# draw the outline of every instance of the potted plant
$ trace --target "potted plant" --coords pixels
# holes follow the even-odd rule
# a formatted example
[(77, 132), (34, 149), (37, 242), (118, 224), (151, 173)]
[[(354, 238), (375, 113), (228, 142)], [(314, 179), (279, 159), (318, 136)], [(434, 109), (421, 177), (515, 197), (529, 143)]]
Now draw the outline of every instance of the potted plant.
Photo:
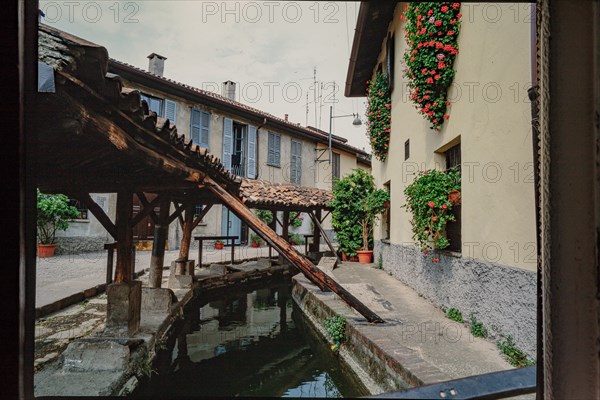
[(37, 248), (39, 257), (49, 257), (54, 255), (56, 234), (56, 230), (66, 230), (69, 225), (69, 220), (77, 218), (79, 214), (77, 208), (69, 205), (69, 198), (61, 194), (44, 194), (37, 189), (37, 237), (38, 241)]
[(251, 242), (251, 246), (255, 248), (256, 248), (260, 247), (263, 243), (264, 242), (260, 236), (256, 234), (251, 234), (250, 236)]
[(362, 230), (362, 236), (363, 242), (361, 250), (357, 251), (358, 257), (358, 261), (361, 263), (371, 263), (372, 259), (373, 251), (369, 249), (369, 239), (372, 235), (373, 228), (374, 224), (379, 217), (386, 209), (386, 204), (390, 199), (389, 193), (382, 189), (374, 189), (362, 200), (361, 205), (362, 212), (360, 222)]
[[(332, 209), (332, 226), (336, 233), (336, 238), (339, 246), (338, 249), (343, 259), (352, 261), (357, 260), (357, 251), (365, 247), (362, 227), (361, 222), (364, 218), (364, 200), (368, 197), (370, 193), (376, 190), (373, 176), (361, 169), (354, 169), (351, 174), (347, 175), (342, 178), (335, 181), (333, 192), (333, 199), (330, 205)], [(372, 238), (370, 234), (367, 239), (366, 251), (372, 248)], [(380, 192), (388, 194), (381, 189)], [(372, 232), (372, 227), (367, 231)], [(388, 195), (385, 200), (389, 199)]]
[(221, 240), (216, 240), (215, 243), (215, 249), (219, 249), (219, 250), (224, 248), (224, 242)]

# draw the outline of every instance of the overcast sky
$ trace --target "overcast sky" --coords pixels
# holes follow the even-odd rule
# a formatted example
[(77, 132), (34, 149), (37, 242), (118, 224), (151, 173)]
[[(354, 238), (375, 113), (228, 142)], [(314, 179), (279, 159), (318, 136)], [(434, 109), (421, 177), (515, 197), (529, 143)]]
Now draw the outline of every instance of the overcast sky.
[[(155, 52), (166, 57), (164, 76), (197, 87), (220, 92), (220, 83), (226, 80), (238, 82), (237, 93), (239, 101), (281, 117), (287, 112), (291, 121), (307, 125), (307, 94), (309, 101), (308, 125), (329, 129), (329, 106), (334, 104), (334, 115), (359, 113), (364, 124), (358, 128), (353, 126), (351, 117), (334, 119), (334, 133), (347, 138), (352, 145), (370, 151), (364, 127), (365, 98), (345, 98), (343, 93), (359, 2), (328, 2), (178, 1), (110, 1), (40, 1), (40, 7), (45, 14), (44, 22), (107, 48), (110, 57), (147, 70), (149, 53)], [(317, 108), (314, 101), (313, 71), (315, 67), (319, 87), (323, 84), (325, 89), (317, 91)], [(333, 104), (334, 80), (337, 85)]]

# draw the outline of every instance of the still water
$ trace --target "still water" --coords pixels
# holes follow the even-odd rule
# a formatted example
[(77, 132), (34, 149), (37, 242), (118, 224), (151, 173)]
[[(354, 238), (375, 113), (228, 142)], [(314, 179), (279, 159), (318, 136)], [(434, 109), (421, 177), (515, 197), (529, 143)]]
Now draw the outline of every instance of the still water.
[(289, 283), (280, 283), (266, 287), (233, 293), (222, 293), (212, 300), (200, 297), (188, 304), (184, 318), (174, 330), (175, 334), (163, 345), (165, 349), (158, 352), (154, 368), (156, 372), (149, 381), (142, 383), (133, 396), (170, 398), (178, 396), (193, 397), (205, 396), (210, 397), (258, 396), (279, 397), (357, 397), (369, 394), (355, 377), (337, 358), (304, 318), (291, 299)]

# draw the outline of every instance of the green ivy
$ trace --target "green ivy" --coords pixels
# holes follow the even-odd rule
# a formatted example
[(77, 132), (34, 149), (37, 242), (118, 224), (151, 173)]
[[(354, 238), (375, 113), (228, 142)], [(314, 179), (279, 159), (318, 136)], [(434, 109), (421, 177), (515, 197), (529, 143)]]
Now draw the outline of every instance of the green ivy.
[(407, 10), (400, 18), (406, 22), (404, 30), (408, 46), (404, 58), (407, 67), (405, 72), (410, 90), (410, 97), (422, 114), (431, 124), (432, 129), (439, 130), (445, 119), (449, 118), (447, 108), (450, 104), (447, 93), (456, 73), (453, 66), (458, 49), (457, 40), (460, 28), (460, 2), (410, 2)]
[(391, 98), (386, 78), (382, 73), (378, 72), (372, 81), (367, 81), (367, 98), (368, 102), (367, 115), (367, 131), (373, 154), (381, 161), (385, 161), (388, 155), (391, 125)]
[[(460, 190), (460, 172), (455, 169), (446, 171), (428, 170), (419, 173), (413, 182), (405, 188), (404, 193), (408, 202), (403, 206), (411, 212), (413, 217), (411, 222), (413, 237), (426, 255), (431, 249), (444, 249), (450, 244), (445, 235), (445, 228), (447, 223), (456, 220), (452, 212), (452, 204), (448, 199), (448, 194), (454, 190)], [(434, 263), (440, 259), (434, 258)]]
[(37, 189), (37, 231), (39, 244), (53, 244), (55, 240), (56, 231), (60, 230), (65, 231), (69, 225), (69, 220), (77, 218), (79, 214), (77, 208), (69, 205), (69, 198), (61, 194), (44, 194)]
[[(388, 194), (384, 190), (375, 188), (374, 180), (373, 176), (361, 169), (354, 169), (353, 173), (335, 181), (333, 192), (333, 199), (330, 205), (332, 208), (332, 227), (335, 230), (340, 252), (344, 252), (349, 257), (356, 256), (358, 250), (364, 246), (363, 239), (363, 229), (361, 222), (365, 220), (365, 206), (370, 196), (374, 203), (381, 203)], [(372, 223), (369, 228), (369, 234), (367, 240), (368, 247), (372, 248), (373, 239), (371, 234), (372, 228)], [(377, 193), (372, 195), (373, 191)]]

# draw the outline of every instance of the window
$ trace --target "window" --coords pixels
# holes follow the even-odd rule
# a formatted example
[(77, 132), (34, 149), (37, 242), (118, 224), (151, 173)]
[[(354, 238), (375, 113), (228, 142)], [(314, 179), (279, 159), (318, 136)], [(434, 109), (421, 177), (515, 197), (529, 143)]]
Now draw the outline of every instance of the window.
[(268, 147), (267, 164), (273, 166), (280, 167), (281, 159), (280, 161), (281, 149), (281, 136), (278, 134), (272, 132), (268, 132)]
[(70, 199), (69, 204), (69, 205), (74, 207), (78, 209), (79, 215), (75, 218), (78, 219), (87, 220), (88, 218), (88, 208), (81, 202), (75, 199)]
[(405, 161), (406, 159), (407, 161), (410, 156), (410, 145), (409, 140), (406, 140), (404, 147), (405, 157)]
[(147, 103), (150, 111), (152, 111), (156, 112), (157, 116), (162, 117), (163, 115), (163, 100), (155, 97), (142, 94), (141, 95), (141, 100), (145, 100)]
[(190, 135), (193, 142), (204, 148), (209, 148), (209, 137), (210, 113), (193, 108), (192, 109), (191, 116), (191, 120)]
[(299, 185), (301, 184), (301, 174), (302, 162), (301, 158), (302, 146), (301, 142), (297, 142), (293, 140), (291, 142), (291, 149), (290, 172), (290, 182)]
[(383, 186), (390, 196), (390, 201), (386, 205), (382, 220), (383, 220), (383, 235), (382, 239), (386, 239), (389, 240), (391, 236), (390, 234), (391, 230), (391, 205), (390, 207), (391, 199), (391, 181), (386, 182)]
[[(451, 244), (446, 249), (448, 250), (456, 252), (461, 252), (462, 243), (461, 240), (461, 205), (457, 204), (452, 207), (452, 212), (455, 216), (456, 220), (447, 224), (446, 227), (446, 236)], [(456, 168), (459, 172), (461, 169), (461, 148), (459, 143), (458, 145), (452, 147), (445, 152), (446, 162), (446, 169)]]
[(340, 154), (336, 153), (332, 153), (332, 185), (335, 185), (335, 181), (337, 181), (340, 177)]

